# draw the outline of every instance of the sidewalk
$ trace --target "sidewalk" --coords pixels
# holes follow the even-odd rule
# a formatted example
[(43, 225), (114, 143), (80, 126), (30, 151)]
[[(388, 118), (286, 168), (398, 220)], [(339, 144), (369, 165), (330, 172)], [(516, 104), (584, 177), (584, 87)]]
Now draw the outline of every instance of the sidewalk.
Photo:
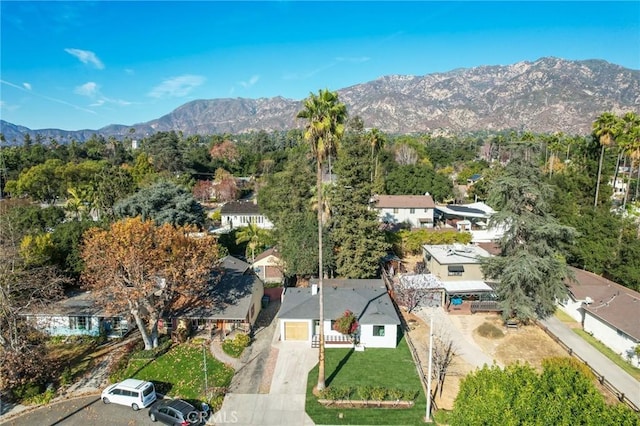
[(540, 321), (545, 327), (568, 347), (600, 376), (602, 376), (629, 399), (636, 407), (640, 408), (640, 382), (624, 371), (609, 359), (575, 333), (557, 318), (553, 316)]

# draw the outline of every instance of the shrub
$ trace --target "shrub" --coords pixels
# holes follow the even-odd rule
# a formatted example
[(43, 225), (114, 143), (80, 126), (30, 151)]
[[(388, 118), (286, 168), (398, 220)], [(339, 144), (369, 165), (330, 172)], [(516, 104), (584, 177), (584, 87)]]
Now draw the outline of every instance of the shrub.
[(23, 401), (28, 405), (40, 405), (47, 404), (53, 399), (55, 395), (55, 391), (52, 389), (48, 389), (44, 392), (30, 397)]
[(22, 385), (16, 386), (13, 390), (13, 396), (20, 401), (27, 401), (43, 392), (43, 388), (42, 384), (37, 383), (27, 383)]
[(409, 401), (414, 401), (418, 395), (420, 393), (416, 390), (410, 390), (405, 389), (403, 392), (402, 400)]
[(156, 358), (162, 355), (168, 351), (172, 345), (173, 342), (167, 338), (163, 338), (157, 347), (153, 349), (147, 350), (141, 349), (131, 354), (130, 359), (142, 359), (151, 360)]
[(346, 310), (342, 316), (335, 320), (334, 324), (333, 329), (341, 333), (350, 335), (355, 333), (358, 327), (358, 323), (356, 319), (355, 314), (349, 310)]
[(207, 403), (210, 407), (212, 413), (219, 411), (221, 409), (225, 395), (224, 393), (218, 393), (220, 394), (216, 394), (209, 399)]
[(387, 397), (391, 400), (395, 401), (399, 401), (403, 397), (404, 393), (401, 389), (393, 388), (389, 389), (387, 393)]
[(225, 353), (235, 358), (240, 357), (245, 348), (250, 344), (250, 338), (247, 334), (241, 333), (236, 335), (234, 339), (227, 339), (223, 342), (222, 347)]
[(357, 393), (360, 398), (364, 401), (367, 401), (371, 399), (372, 393), (372, 388), (369, 386), (361, 386), (357, 388)]
[(373, 387), (371, 390), (371, 399), (375, 401), (380, 401), (384, 400), (386, 395), (387, 395), (387, 389), (383, 387)]

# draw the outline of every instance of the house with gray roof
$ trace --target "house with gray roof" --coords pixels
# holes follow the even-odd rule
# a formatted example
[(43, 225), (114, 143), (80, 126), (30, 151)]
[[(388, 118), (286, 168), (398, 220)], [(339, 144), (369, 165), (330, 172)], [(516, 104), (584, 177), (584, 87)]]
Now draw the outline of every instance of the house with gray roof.
[(640, 309), (640, 293), (609, 280), (596, 274), (570, 266), (573, 277), (565, 282), (570, 294), (565, 300), (559, 301), (560, 308), (581, 324), (584, 330), (600, 341), (635, 366), (640, 368), (640, 358), (635, 353), (635, 349), (640, 343), (640, 320), (638, 316)]
[(196, 302), (173, 314), (171, 320), (172, 328), (176, 329), (179, 319), (189, 319), (193, 328), (204, 330), (209, 330), (213, 333), (219, 333), (223, 336), (236, 329), (248, 332), (255, 322), (261, 307), (261, 300), (264, 294), (264, 283), (251, 271), (251, 265), (232, 256), (227, 256), (218, 262), (218, 268), (213, 274), (207, 293)]
[(20, 313), (32, 326), (51, 336), (75, 336), (79, 335), (96, 336), (103, 334), (110, 338), (118, 338), (124, 336), (134, 325), (127, 320), (128, 315), (114, 315), (105, 311), (103, 303), (96, 299), (95, 295), (89, 291), (70, 293), (66, 298), (44, 306), (40, 306), (36, 309), (25, 309)]
[(255, 200), (239, 200), (226, 203), (221, 207), (221, 222), (224, 229), (234, 229), (247, 226), (250, 224), (255, 224), (258, 228), (267, 229), (272, 229), (274, 225), (268, 218), (261, 213), (258, 205)]
[(324, 303), (324, 325), (319, 323), (319, 301), (317, 280), (312, 280), (309, 288), (287, 288), (282, 297), (282, 303), (278, 316), (281, 341), (304, 341), (315, 347), (319, 340), (320, 333), (324, 334), (327, 348), (353, 346), (353, 339), (333, 329), (334, 322), (348, 310), (354, 313), (359, 325), (355, 338), (361, 347), (395, 348), (400, 336), (399, 330), (400, 320), (393, 303), (382, 280), (344, 280), (328, 279), (323, 281)]

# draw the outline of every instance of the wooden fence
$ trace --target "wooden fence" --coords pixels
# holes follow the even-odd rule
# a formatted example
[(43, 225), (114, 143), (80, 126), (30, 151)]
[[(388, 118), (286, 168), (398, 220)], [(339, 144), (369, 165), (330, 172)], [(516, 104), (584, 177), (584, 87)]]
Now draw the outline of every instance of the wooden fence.
[[(403, 334), (407, 342), (423, 388), (424, 394), (427, 395), (428, 381), (427, 372), (425, 375), (426, 368), (424, 368), (419, 356), (418, 352), (408, 332), (410, 329), (403, 316), (402, 313), (397, 304), (393, 294), (393, 282), (383, 267), (382, 277), (393, 302), (393, 305), (401, 322), (401, 326), (403, 331)], [(433, 395), (430, 395), (432, 411), (436, 411), (437, 407)]]

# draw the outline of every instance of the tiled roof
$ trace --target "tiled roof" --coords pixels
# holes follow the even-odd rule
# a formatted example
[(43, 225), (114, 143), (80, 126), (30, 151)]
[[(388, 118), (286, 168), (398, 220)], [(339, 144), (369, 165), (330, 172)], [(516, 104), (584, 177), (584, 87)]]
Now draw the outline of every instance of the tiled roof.
[(257, 262), (261, 260), (270, 256), (275, 256), (273, 257), (281, 258), (281, 256), (279, 252), (276, 247), (272, 247), (256, 256), (253, 263)]
[(374, 199), (375, 207), (380, 208), (434, 208), (435, 204), (433, 198), (429, 195), (377, 195)]

